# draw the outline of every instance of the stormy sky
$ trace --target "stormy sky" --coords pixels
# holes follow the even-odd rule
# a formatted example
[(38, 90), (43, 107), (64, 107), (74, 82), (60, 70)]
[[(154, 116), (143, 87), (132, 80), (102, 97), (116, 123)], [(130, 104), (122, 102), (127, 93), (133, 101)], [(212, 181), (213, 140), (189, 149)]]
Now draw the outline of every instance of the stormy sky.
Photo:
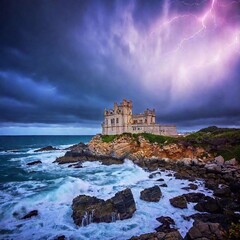
[(240, 0), (158, 0), (120, 1), (104, 0), (100, 1), (78, 0), (0, 0), (0, 134), (93, 134), (100, 131), (104, 108), (111, 108), (114, 102), (119, 102), (124, 98), (133, 100), (134, 113), (143, 112), (145, 108), (155, 108), (158, 122), (163, 124), (174, 123), (179, 131), (195, 129), (211, 125), (240, 127)]

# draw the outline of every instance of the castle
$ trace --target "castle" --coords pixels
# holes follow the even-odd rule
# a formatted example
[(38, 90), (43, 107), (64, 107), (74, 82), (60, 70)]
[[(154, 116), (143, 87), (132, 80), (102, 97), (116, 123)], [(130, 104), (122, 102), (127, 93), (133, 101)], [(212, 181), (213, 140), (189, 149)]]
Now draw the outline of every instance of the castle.
[(132, 101), (128, 101), (124, 99), (120, 105), (114, 103), (114, 109), (105, 109), (104, 114), (104, 121), (102, 124), (102, 135), (112, 135), (121, 134), (126, 132), (131, 133), (149, 133), (157, 135), (177, 135), (176, 125), (166, 125), (156, 124), (155, 121), (156, 117), (155, 110), (151, 110), (147, 109), (143, 113), (139, 114), (132, 114)]

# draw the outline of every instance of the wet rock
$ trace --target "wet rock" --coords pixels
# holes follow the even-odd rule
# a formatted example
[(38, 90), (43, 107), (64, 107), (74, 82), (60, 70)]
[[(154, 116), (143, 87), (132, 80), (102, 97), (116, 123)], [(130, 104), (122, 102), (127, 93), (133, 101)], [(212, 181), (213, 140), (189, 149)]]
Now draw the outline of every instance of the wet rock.
[(180, 233), (176, 230), (173, 231), (168, 233), (160, 232), (149, 233), (140, 235), (140, 236), (133, 237), (129, 240), (183, 240), (182, 235), (181, 237)]
[(204, 239), (208, 240), (213, 239), (223, 240), (225, 235), (225, 233), (219, 223), (206, 223), (199, 221), (195, 221), (193, 224), (193, 226), (188, 232), (184, 240), (197, 240)]
[(222, 187), (224, 188), (216, 189), (214, 191), (214, 196), (221, 197), (230, 197), (231, 195), (231, 191), (229, 187)]
[(205, 198), (199, 201), (194, 207), (194, 209), (200, 212), (219, 213), (223, 212), (222, 211), (222, 210), (217, 200), (213, 198), (209, 197), (205, 197)]
[(212, 180), (206, 180), (205, 183), (205, 187), (209, 189), (214, 190), (218, 188), (218, 183), (216, 181)]
[(105, 156), (101, 155), (102, 156), (95, 155), (91, 153), (87, 152), (80, 152), (68, 151), (64, 156), (57, 158), (55, 162), (62, 164), (70, 163), (81, 162), (91, 161), (91, 162), (95, 161), (99, 161), (103, 164), (105, 165), (118, 164), (122, 164), (124, 161), (125, 160), (109, 156)]
[(81, 142), (79, 143), (74, 145), (64, 149), (64, 150), (68, 150), (76, 152), (80, 152), (89, 151), (88, 148), (89, 147), (85, 144)]
[(33, 210), (28, 213), (23, 217), (20, 219), (29, 219), (30, 218), (38, 215), (38, 210)]
[(155, 180), (161, 182), (165, 180), (162, 178)]
[(65, 235), (60, 235), (62, 236), (58, 236), (54, 239), (57, 240), (65, 240), (66, 239)]
[(175, 225), (175, 221), (170, 217), (166, 216), (162, 216), (156, 219), (156, 220), (160, 222), (161, 223), (163, 224), (155, 229), (158, 232), (164, 232), (166, 233), (177, 230), (173, 228), (172, 229), (170, 225)]
[(140, 199), (145, 200), (143, 201), (154, 202), (158, 202), (160, 199), (162, 195), (160, 188), (157, 186), (156, 186), (149, 188), (145, 189), (142, 191), (141, 191), (140, 195)]
[(189, 202), (195, 202), (193, 203), (201, 201), (205, 196), (203, 193), (197, 193), (191, 192), (193, 193), (183, 194), (183, 197), (185, 197), (188, 203)]
[(172, 206), (177, 207), (175, 208), (180, 208), (182, 209), (187, 208), (187, 202), (185, 197), (183, 196), (179, 196), (175, 197), (169, 200)]
[(189, 187), (184, 187), (181, 189), (188, 190), (195, 190), (199, 187), (195, 184), (191, 183), (187, 186)]
[(155, 173), (151, 173), (149, 176), (150, 180), (151, 179), (153, 178), (161, 175), (161, 172), (157, 172)]
[(40, 164), (43, 162), (39, 160), (37, 160), (32, 162), (27, 163), (28, 167), (29, 166)]
[(102, 222), (112, 222), (116, 220), (121, 220), (131, 218), (133, 214), (136, 210), (136, 208), (132, 193), (130, 189), (126, 189), (117, 193), (116, 193), (114, 197), (105, 201), (101, 199), (94, 197), (83, 195), (81, 195), (73, 199), (72, 206), (73, 212), (72, 216), (74, 221), (76, 225), (83, 226), (87, 225), (93, 222), (97, 223)]
[(83, 168), (82, 163), (83, 162), (77, 162), (79, 163), (73, 164), (68, 165), (69, 169), (70, 167), (77, 168)]
[(168, 187), (166, 183), (159, 185), (161, 187)]
[(36, 150), (33, 152), (38, 152), (47, 151), (60, 150), (56, 148), (51, 146), (46, 146), (48, 147), (44, 147)]

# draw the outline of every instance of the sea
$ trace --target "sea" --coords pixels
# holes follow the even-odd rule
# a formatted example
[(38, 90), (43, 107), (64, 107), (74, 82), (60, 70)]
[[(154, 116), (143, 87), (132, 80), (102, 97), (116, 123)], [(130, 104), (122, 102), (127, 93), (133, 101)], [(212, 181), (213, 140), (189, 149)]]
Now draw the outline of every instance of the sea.
[[(185, 220), (183, 216), (187, 216), (196, 213), (193, 203), (189, 203), (187, 209), (177, 209), (170, 205), (169, 199), (187, 192), (183, 187), (187, 187), (190, 182), (186, 180), (175, 179), (172, 171), (156, 170), (154, 178), (149, 178), (151, 173), (143, 169), (126, 158), (123, 164), (106, 166), (98, 162), (85, 162), (82, 168), (70, 168), (68, 164), (60, 165), (54, 162), (56, 158), (64, 155), (67, 147), (80, 142), (88, 143), (93, 136), (0, 136), (0, 239), (26, 240), (43, 239), (53, 240), (60, 236), (64, 235), (66, 239), (72, 240), (99, 239), (120, 239), (124, 240), (141, 234), (153, 232), (160, 224), (155, 218), (162, 216), (169, 216), (175, 220), (176, 226), (183, 237), (191, 227), (193, 222)], [(83, 194), (106, 200), (113, 197), (117, 192), (127, 188), (132, 190), (137, 209), (132, 218), (123, 221), (119, 220), (109, 223), (92, 223), (87, 226), (81, 227), (75, 225), (72, 218), (72, 200), (77, 196)], [(161, 187), (162, 197), (159, 202), (147, 202), (140, 199), (140, 192), (145, 188), (167, 183), (167, 187)], [(194, 183), (198, 186), (198, 190), (190, 190), (190, 192), (202, 192), (206, 195), (212, 195), (212, 192), (204, 187), (204, 182), (197, 179)], [(32, 210), (38, 210), (38, 216), (23, 220), (22, 217)], [(34, 152), (35, 150), (50, 145), (59, 149), (45, 152)], [(41, 164), (30, 166), (26, 163), (41, 160)], [(165, 181), (157, 181), (160, 177)]]

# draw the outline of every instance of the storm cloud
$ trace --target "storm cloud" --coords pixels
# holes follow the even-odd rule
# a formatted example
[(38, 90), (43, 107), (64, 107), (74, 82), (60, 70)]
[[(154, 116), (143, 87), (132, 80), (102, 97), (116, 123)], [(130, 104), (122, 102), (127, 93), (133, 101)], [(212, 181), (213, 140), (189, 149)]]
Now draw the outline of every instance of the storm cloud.
[(36, 1), (15, 1), (1, 0), (0, 6), (0, 124), (5, 130), (9, 127), (64, 127), (93, 129), (97, 132), (103, 119), (103, 109), (112, 107), (114, 102), (119, 102), (124, 98), (133, 100), (134, 112), (140, 112), (147, 108), (156, 108), (158, 123), (175, 123), (179, 129), (195, 128), (209, 125), (232, 126), (240, 127), (240, 1), (207, 0), (125, 1), (82, 1), (70, 0), (50, 1), (46, 0)]

